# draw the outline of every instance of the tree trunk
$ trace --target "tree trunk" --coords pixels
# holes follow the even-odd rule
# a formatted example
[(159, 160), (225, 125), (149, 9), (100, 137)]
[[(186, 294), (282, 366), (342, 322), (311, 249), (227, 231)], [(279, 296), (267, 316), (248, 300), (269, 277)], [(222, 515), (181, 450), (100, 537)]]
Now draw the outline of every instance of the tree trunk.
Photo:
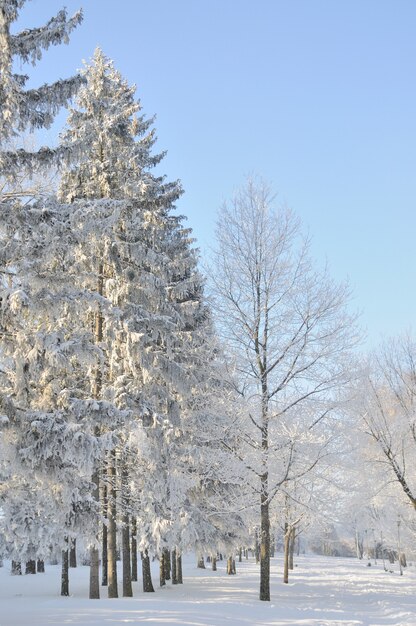
[(217, 571), (217, 559), (215, 555), (213, 555), (212, 558), (212, 571)]
[(150, 563), (150, 559), (148, 555), (148, 551), (147, 548), (143, 554), (142, 552), (142, 568), (143, 590), (145, 592), (154, 592), (154, 588), (152, 583)]
[(138, 571), (137, 548), (137, 518), (132, 516), (131, 523), (131, 577), (132, 581), (137, 582), (138, 578)]
[(12, 560), (11, 565), (11, 575), (22, 575), (22, 573), (21, 562), (16, 561)]
[(177, 548), (176, 553), (176, 560), (177, 578), (178, 584), (183, 584), (182, 565), (182, 557), (180, 553)]
[[(90, 566), (89, 589), (89, 599), (100, 599), (99, 580), (99, 552), (97, 547), (94, 543), (90, 549)], [(98, 469), (96, 469), (93, 474), (92, 481), (94, 485), (93, 494), (93, 499), (98, 505), (99, 501), (99, 478)], [(98, 426), (95, 429), (95, 435), (98, 436)]]
[(74, 538), (72, 539), (71, 540), (70, 546), (69, 563), (69, 567), (71, 568), (75, 568), (77, 567), (76, 548), (76, 539)]
[[(102, 586), (108, 586), (108, 531), (107, 524), (104, 522), (102, 526)], [(107, 514), (105, 516), (107, 519)]]
[(45, 573), (45, 569), (44, 560), (38, 559), (37, 562), (37, 572), (40, 573)]
[[(94, 543), (90, 549), (90, 565), (89, 588), (89, 599), (100, 599), (99, 576), (99, 552), (97, 547)], [(97, 345), (103, 340), (103, 317), (100, 310), (95, 317), (94, 340)], [(98, 400), (100, 399), (102, 386), (102, 373), (99, 365), (97, 365), (92, 393), (93, 397)], [(92, 496), (94, 501), (99, 505), (100, 498), (99, 487), (100, 483), (99, 470), (96, 466), (92, 476), (92, 482), (94, 485)], [(103, 295), (103, 266), (101, 263), (98, 269), (97, 290), (99, 295)], [(94, 434), (96, 438), (100, 435), (100, 429), (97, 424), (94, 428)], [(98, 540), (98, 536), (95, 538)]]
[(295, 528), (292, 528), (290, 532), (289, 551), (289, 569), (292, 570), (294, 569), (294, 555), (295, 545), (296, 533)]
[(272, 534), (270, 540), (270, 557), (273, 558), (275, 557), (275, 543), (276, 543), (274, 534)]
[(89, 592), (89, 599), (100, 599), (99, 580), (99, 552), (97, 546), (92, 546), (90, 549), (90, 569)]
[(34, 560), (30, 560), (26, 562), (25, 573), (26, 574), (36, 574), (36, 561)]
[(241, 564), (242, 560), (242, 547), (240, 547), (239, 550), (239, 555), (238, 560)]
[[(69, 596), (69, 552), (68, 548), (62, 551), (62, 559), (61, 580), (61, 596)], [(68, 540), (65, 541), (68, 543)]]
[(197, 562), (197, 568), (205, 569), (204, 555), (200, 555)]
[(258, 539), (258, 532), (256, 528), (255, 535), (255, 547), (254, 549), (255, 553), (255, 557), (256, 563), (257, 565), (260, 561), (260, 545)]
[(234, 560), (233, 556), (229, 556), (227, 560), (227, 573), (228, 575), (232, 575), (236, 574), (236, 570), (235, 559)]
[(290, 540), (290, 533), (291, 535), (289, 528), (286, 528), (285, 534), (284, 537), (284, 571), (283, 580), (284, 584), (289, 582), (289, 562)]
[(260, 600), (265, 601), (270, 601), (270, 524), (269, 513), (268, 490), (268, 476), (267, 472), (262, 476), (261, 507), (261, 521), (260, 544)]
[(178, 583), (177, 576), (177, 570), (176, 553), (176, 549), (175, 547), (172, 551), (171, 558), (172, 578), (172, 584), (176, 585)]
[(166, 585), (165, 574), (165, 562), (164, 564), (165, 555), (163, 549), (162, 551), (159, 558), (159, 570), (160, 578), (159, 576), (160, 583), (160, 587), (162, 587)]
[(163, 551), (163, 555), (164, 575), (165, 581), (167, 581), (171, 579), (171, 563), (170, 552), (169, 548), (164, 548)]
[(117, 563), (117, 536), (116, 515), (117, 511), (116, 498), (116, 453), (114, 449), (110, 453), (110, 458), (107, 471), (108, 479), (108, 533), (107, 537), (108, 541), (108, 598), (118, 598)]
[(129, 518), (128, 513), (124, 513), (123, 517), (122, 540), (122, 545), (123, 577), (123, 597), (132, 597), (133, 595), (132, 589), (131, 570), (130, 547), (130, 539)]

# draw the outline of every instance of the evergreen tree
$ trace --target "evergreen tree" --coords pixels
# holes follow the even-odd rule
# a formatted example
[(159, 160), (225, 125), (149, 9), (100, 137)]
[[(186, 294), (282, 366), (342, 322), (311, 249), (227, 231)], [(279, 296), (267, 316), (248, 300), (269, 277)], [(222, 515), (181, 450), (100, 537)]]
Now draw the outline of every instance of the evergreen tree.
[(28, 79), (27, 75), (14, 73), (14, 62), (18, 61), (34, 65), (41, 59), (43, 51), (47, 50), (50, 46), (68, 42), (68, 35), (82, 21), (82, 12), (78, 12), (69, 19), (65, 10), (61, 10), (42, 27), (24, 30), (16, 34), (11, 34), (11, 26), (18, 18), (20, 10), (27, 0), (1, 0), (0, 7), (0, 148), (0, 174), (12, 179), (22, 168), (31, 171), (47, 166), (63, 156), (63, 151), (44, 148), (36, 152), (29, 152), (23, 149), (11, 151), (7, 151), (5, 143), (22, 131), (49, 128), (57, 112), (76, 93), (81, 81), (80, 77), (76, 76), (49, 84), (45, 84), (36, 89), (24, 89)]

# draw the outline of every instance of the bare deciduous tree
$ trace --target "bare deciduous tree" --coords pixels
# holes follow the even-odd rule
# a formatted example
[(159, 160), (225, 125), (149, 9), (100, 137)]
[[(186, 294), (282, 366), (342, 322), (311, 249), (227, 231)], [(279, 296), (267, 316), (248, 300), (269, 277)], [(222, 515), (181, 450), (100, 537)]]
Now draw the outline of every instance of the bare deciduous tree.
[(389, 475), (400, 487), (412, 507), (416, 510), (416, 476), (415, 472), (416, 452), (416, 343), (410, 335), (405, 335), (397, 339), (385, 343), (374, 359), (372, 370), (369, 376), (361, 413), (368, 433), (376, 444), (382, 461), (388, 467)]
[(348, 350), (355, 341), (352, 320), (345, 308), (349, 294), (346, 285), (336, 286), (325, 272), (315, 272), (309, 255), (308, 242), (301, 238), (299, 221), (289, 209), (273, 210), (274, 197), (268, 185), (260, 180), (248, 180), (247, 184), (237, 193), (230, 204), (223, 207), (217, 225), (217, 250), (214, 257), (213, 280), (213, 298), (218, 328), (236, 368), (238, 389), (246, 401), (247, 412), (241, 423), (241, 448), (233, 451), (245, 461), (253, 476), (253, 488), (260, 501), (260, 600), (270, 600), (270, 504), (284, 482), (300, 476), (315, 466), (323, 450), (322, 445), (305, 458), (301, 451), (302, 445), (313, 445), (313, 436), (334, 407), (336, 393), (349, 377), (348, 366)]

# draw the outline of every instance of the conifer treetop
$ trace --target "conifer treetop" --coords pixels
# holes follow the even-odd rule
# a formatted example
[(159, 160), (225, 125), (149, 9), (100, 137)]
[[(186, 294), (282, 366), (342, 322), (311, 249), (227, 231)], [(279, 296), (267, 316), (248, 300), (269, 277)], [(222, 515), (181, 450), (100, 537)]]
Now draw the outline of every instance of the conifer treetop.
[(171, 197), (164, 197), (164, 204), (173, 203), (181, 193), (180, 186), (177, 182), (161, 186), (162, 179), (157, 179), (149, 174), (149, 170), (161, 161), (166, 153), (152, 154), (152, 149), (156, 140), (155, 131), (151, 127), (155, 118), (146, 119), (144, 115), (140, 115), (141, 109), (140, 101), (135, 100), (135, 85), (130, 86), (115, 68), (113, 62), (104, 54), (100, 48), (96, 49), (90, 63), (86, 63), (81, 73), (85, 83), (78, 92), (76, 100), (76, 107), (70, 109), (66, 129), (61, 136), (61, 145), (70, 151), (82, 144), (83, 150), (79, 150), (80, 158), (64, 168), (60, 186), (60, 196), (62, 200), (70, 202), (76, 198), (123, 198), (145, 196), (149, 198), (153, 191), (159, 196), (162, 189), (164, 196), (167, 192)]

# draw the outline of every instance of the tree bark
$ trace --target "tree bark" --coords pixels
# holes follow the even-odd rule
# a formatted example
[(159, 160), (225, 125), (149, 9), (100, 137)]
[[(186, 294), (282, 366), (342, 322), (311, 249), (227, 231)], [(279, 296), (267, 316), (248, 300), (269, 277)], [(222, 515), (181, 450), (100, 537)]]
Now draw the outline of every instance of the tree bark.
[(142, 555), (142, 568), (143, 590), (145, 592), (154, 592), (154, 589), (151, 576), (150, 559), (148, 555), (148, 550), (146, 549)]
[[(99, 574), (99, 552), (97, 547), (94, 543), (90, 549), (90, 566), (89, 589), (89, 599), (100, 599)], [(102, 343), (103, 335), (103, 316), (100, 309), (95, 317), (94, 339), (96, 344)], [(95, 399), (99, 400), (101, 396), (102, 382), (102, 373), (99, 365), (97, 365), (93, 387), (92, 394)], [(92, 481), (94, 485), (92, 496), (98, 507), (100, 499), (99, 485), (100, 486), (99, 468), (97, 466), (93, 472)], [(103, 295), (103, 289), (104, 285), (103, 276), (103, 265), (101, 262), (98, 269), (97, 290), (99, 295)], [(94, 429), (94, 434), (97, 438), (100, 433), (100, 429), (97, 424)], [(98, 540), (98, 536), (95, 538)]]
[(236, 574), (236, 569), (235, 560), (233, 556), (229, 556), (227, 560), (227, 573), (228, 575), (232, 575)]
[(162, 587), (166, 585), (165, 574), (165, 565), (164, 561), (165, 557), (163, 549), (162, 551), (159, 558), (159, 575), (160, 587)]
[[(89, 599), (100, 599), (99, 576), (99, 552), (97, 547), (94, 543), (90, 549), (90, 566), (89, 589)], [(96, 469), (93, 474), (92, 481), (94, 485), (93, 494), (93, 498), (97, 503), (97, 507), (99, 502), (99, 478), (98, 469)], [(98, 426), (95, 429), (95, 434), (98, 435)]]
[(116, 453), (114, 449), (110, 451), (110, 458), (107, 471), (108, 479), (108, 533), (107, 537), (108, 541), (108, 598), (118, 598), (117, 563), (117, 536), (116, 515), (117, 511), (116, 498)]
[(290, 540), (290, 533), (291, 535), (289, 528), (286, 528), (285, 534), (284, 537), (284, 565), (283, 582), (287, 584), (289, 581), (289, 562)]
[(295, 546), (296, 532), (295, 528), (292, 528), (290, 532), (289, 547), (289, 569), (292, 570), (294, 569), (294, 554)]
[(177, 548), (176, 553), (176, 560), (177, 576), (178, 584), (183, 584), (182, 564), (182, 557), (180, 553)]
[(102, 505), (104, 521), (102, 525), (102, 586), (108, 586), (108, 529), (107, 525), (108, 515), (108, 501), (107, 486), (104, 484), (101, 491), (102, 501)]
[(217, 559), (215, 555), (213, 555), (212, 558), (212, 571), (217, 571)]
[(137, 548), (137, 518), (132, 516), (131, 523), (131, 577), (132, 581), (137, 582), (138, 578), (138, 571)]
[(130, 528), (129, 507), (130, 501), (128, 489), (128, 472), (125, 460), (123, 458), (122, 469), (122, 509), (123, 513), (122, 520), (122, 557), (123, 579), (123, 597), (132, 597), (133, 593), (132, 589), (131, 566), (130, 537)]
[(22, 573), (21, 562), (16, 561), (12, 560), (11, 565), (11, 575), (22, 575)]
[(73, 538), (70, 543), (69, 565), (70, 568), (75, 568), (77, 567), (76, 548), (76, 540), (77, 539)]
[(45, 569), (44, 560), (40, 559), (38, 559), (37, 562), (37, 572), (40, 573), (45, 573)]
[(172, 584), (176, 585), (178, 583), (177, 576), (177, 570), (176, 553), (176, 549), (175, 547), (172, 551), (171, 558), (172, 578)]
[(128, 513), (124, 513), (123, 518), (122, 538), (123, 582), (123, 597), (133, 597), (132, 587), (131, 570), (130, 547), (130, 539), (129, 518)]
[(275, 546), (276, 540), (275, 542), (275, 537), (274, 533), (273, 533), (270, 538), (270, 554), (271, 558), (274, 558), (275, 556)]
[(34, 560), (30, 560), (26, 562), (25, 573), (26, 574), (36, 574), (36, 561)]
[(261, 508), (261, 520), (260, 543), (260, 600), (265, 601), (270, 601), (270, 522), (269, 513), (268, 490), (268, 475), (267, 472), (262, 475)]
[(163, 550), (163, 555), (164, 575), (165, 581), (167, 581), (171, 579), (171, 563), (170, 552), (169, 548), (165, 547)]
[[(68, 548), (63, 550), (62, 551), (62, 558), (61, 579), (61, 596), (69, 596), (69, 552)], [(68, 540), (65, 542), (68, 543)]]
[(199, 555), (197, 563), (197, 568), (205, 569), (204, 555)]

